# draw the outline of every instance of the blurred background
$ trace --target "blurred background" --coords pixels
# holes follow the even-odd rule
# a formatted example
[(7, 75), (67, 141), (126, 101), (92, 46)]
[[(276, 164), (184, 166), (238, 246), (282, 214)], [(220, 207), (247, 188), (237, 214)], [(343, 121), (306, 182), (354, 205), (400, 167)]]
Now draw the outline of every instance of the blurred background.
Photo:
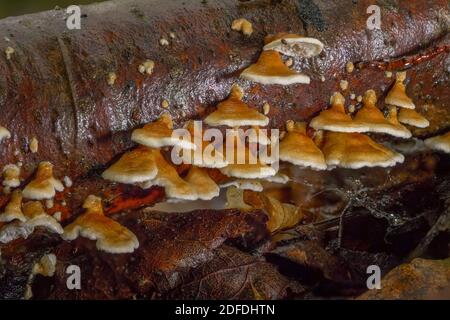
[(106, 0), (0, 0), (0, 18), (11, 16), (15, 16), (47, 10), (53, 9), (57, 6), (65, 8), (71, 5), (79, 5), (105, 1)]

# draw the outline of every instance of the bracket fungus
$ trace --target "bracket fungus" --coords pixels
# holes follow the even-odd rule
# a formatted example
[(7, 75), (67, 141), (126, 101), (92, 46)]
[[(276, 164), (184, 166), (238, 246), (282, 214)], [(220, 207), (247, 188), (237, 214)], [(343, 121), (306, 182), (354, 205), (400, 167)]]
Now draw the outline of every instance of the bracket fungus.
[(396, 108), (389, 109), (389, 116), (387, 120), (384, 115), (376, 105), (377, 101), (375, 90), (369, 90), (364, 94), (363, 101), (363, 106), (356, 114), (353, 121), (365, 129), (358, 132), (370, 132), (383, 133), (402, 138), (411, 138), (411, 132), (405, 127), (398, 122), (396, 114)]
[(404, 84), (406, 77), (406, 72), (398, 72), (396, 76), (396, 80), (393, 86), (387, 95), (385, 99), (385, 103), (399, 107), (410, 109), (415, 109), (415, 105), (412, 100), (412, 99), (407, 96), (406, 92), (406, 88)]
[(0, 214), (0, 222), (10, 222), (14, 220), (18, 220), (22, 222), (26, 222), (26, 218), (24, 215), (22, 211), (22, 195), (20, 190), (17, 190), (12, 193), (11, 198), (9, 202), (6, 206), (3, 213)]
[(296, 165), (310, 167), (319, 170), (324, 170), (327, 168), (322, 151), (318, 148), (310, 137), (306, 133), (306, 123), (289, 123), (287, 125), (287, 134), (280, 143), (280, 160), (286, 161)]
[(3, 139), (7, 139), (11, 137), (11, 135), (9, 131), (4, 127), (0, 125), (0, 143)]
[(158, 149), (154, 151), (155, 163), (157, 167), (157, 174), (155, 178), (149, 181), (143, 183), (142, 186), (145, 189), (149, 188), (153, 186), (159, 186), (164, 187), (167, 198), (171, 198), (185, 200), (197, 200), (198, 198), (197, 193), (188, 182), (184, 181), (178, 174), (177, 170), (169, 163), (165, 159)]
[(192, 149), (196, 147), (190, 142), (183, 139), (179, 139), (177, 136), (173, 135), (173, 121), (171, 115), (166, 112), (161, 115), (159, 119), (153, 122), (146, 124), (143, 128), (135, 129), (132, 133), (131, 139), (135, 142), (145, 146), (155, 148), (159, 148), (167, 146), (179, 146), (188, 149)]
[(15, 188), (19, 186), (20, 184), (20, 169), (17, 165), (11, 164), (7, 165), (3, 168), (3, 183), (2, 183), (4, 187)]
[(425, 145), (432, 149), (445, 152), (450, 154), (450, 131), (445, 134), (429, 138), (425, 140)]
[(428, 127), (430, 123), (429, 122), (426, 118), (419, 113), (417, 112), (413, 109), (400, 108), (400, 110), (398, 114), (398, 118), (399, 122), (412, 126), (420, 128), (424, 128)]
[(49, 162), (41, 162), (38, 167), (34, 180), (33, 180), (27, 185), (23, 191), (23, 196), (24, 198), (36, 200), (51, 199), (55, 196), (55, 191), (61, 192), (65, 189), (61, 182), (53, 177), (53, 165)]
[(154, 157), (155, 151), (147, 147), (141, 146), (124, 154), (121, 158), (105, 171), (103, 172), (102, 177), (105, 179), (117, 182), (128, 184), (143, 182), (154, 179), (158, 171), (156, 166)]
[(254, 155), (241, 139), (238, 135), (237, 137), (233, 137), (235, 143), (226, 144), (226, 156), (229, 164), (226, 167), (218, 169), (225, 175), (231, 177), (247, 179), (263, 179), (276, 174), (276, 170), (272, 167), (265, 164), (258, 159), (257, 155)]
[(363, 132), (368, 131), (368, 128), (361, 125), (355, 122), (350, 115), (346, 114), (345, 109), (345, 99), (340, 92), (335, 92), (330, 99), (331, 107), (325, 110), (321, 111), (319, 115), (312, 119), (309, 125), (316, 130), (326, 130), (340, 132)]
[(217, 110), (207, 116), (204, 121), (207, 124), (211, 126), (222, 126), (222, 125), (231, 127), (246, 126), (266, 126), (269, 122), (268, 118), (256, 110), (251, 108), (242, 101), (243, 93), (242, 89), (238, 85), (233, 85), (229, 97), (217, 105)]
[(31, 201), (23, 205), (23, 213), (27, 220), (26, 220), (25, 224), (33, 229), (37, 227), (43, 227), (52, 232), (59, 234), (63, 234), (63, 229), (56, 219), (46, 213), (42, 205), (39, 201)]
[(192, 166), (184, 180), (189, 183), (191, 187), (196, 193), (198, 199), (203, 200), (210, 200), (218, 196), (220, 192), (220, 188), (208, 174), (206, 170), (193, 166)]
[(295, 57), (310, 58), (319, 55), (322, 51), (324, 47), (323, 43), (317, 39), (309, 37), (303, 37), (299, 35), (295, 34), (283, 33), (277, 33), (279, 34), (266, 36), (264, 50), (274, 50), (279, 52), (285, 55)]
[(272, 50), (262, 52), (258, 59), (258, 61), (247, 68), (241, 73), (240, 77), (248, 80), (267, 85), (271, 84), (288, 85), (300, 83), (301, 84), (309, 84), (310, 80), (309, 76), (290, 69), (283, 61), (279, 52)]
[(397, 163), (402, 163), (404, 160), (404, 156), (385, 147), (377, 143), (367, 136), (359, 133), (326, 132), (322, 149), (326, 160), (327, 165), (334, 167), (340, 167), (352, 169), (358, 169), (364, 167), (377, 167), (375, 166), (386, 167), (393, 166)]
[(103, 210), (101, 200), (101, 198), (91, 195), (84, 202), (83, 207), (87, 211), (80, 216), (71, 224), (65, 227), (62, 237), (66, 240), (74, 240), (80, 236), (85, 237), (91, 240), (96, 240), (96, 245), (97, 249), (110, 253), (130, 253), (139, 247), (139, 242), (136, 236), (131, 231), (114, 220), (105, 216)]
[[(200, 122), (195, 122), (191, 120), (186, 123), (185, 128), (190, 132), (191, 136), (191, 142), (195, 145), (195, 149), (185, 149), (181, 148), (180, 152), (182, 152), (180, 156), (184, 159), (185, 156), (187, 156), (189, 164), (193, 164), (198, 167), (207, 168), (223, 168), (228, 164), (223, 153), (215, 146), (220, 142), (214, 141), (204, 141), (208, 139), (207, 138), (202, 129), (202, 126), (196, 125)], [(179, 150), (173, 149), (174, 153)]]

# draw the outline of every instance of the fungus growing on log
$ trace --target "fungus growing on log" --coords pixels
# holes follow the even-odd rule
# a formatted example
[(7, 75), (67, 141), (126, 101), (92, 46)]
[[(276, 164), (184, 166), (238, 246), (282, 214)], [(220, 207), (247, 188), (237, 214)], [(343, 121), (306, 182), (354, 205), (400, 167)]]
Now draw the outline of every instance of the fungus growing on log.
[(136, 236), (131, 231), (112, 219), (105, 216), (103, 210), (101, 199), (95, 196), (91, 195), (84, 201), (83, 208), (87, 210), (72, 223), (65, 227), (62, 237), (66, 240), (71, 241), (76, 239), (80, 236), (85, 237), (91, 240), (96, 240), (97, 249), (110, 253), (118, 254), (123, 253), (130, 253), (139, 247), (139, 242)]
[(400, 108), (399, 114), (398, 115), (398, 119), (401, 123), (420, 128), (424, 128), (428, 127), (430, 123), (429, 122), (426, 118), (419, 113), (413, 109)]
[(369, 90), (364, 94), (363, 101), (363, 106), (356, 114), (353, 121), (362, 127), (360, 128), (368, 129), (365, 131), (361, 130), (360, 132), (372, 132), (383, 133), (402, 138), (411, 138), (411, 132), (405, 127), (399, 123), (396, 117), (396, 109), (390, 109), (390, 116), (386, 119), (380, 109), (376, 106), (377, 100), (376, 94), (374, 90)]
[(322, 42), (317, 39), (309, 37), (303, 37), (299, 35), (295, 34), (283, 33), (278, 33), (280, 34), (266, 36), (264, 50), (272, 50), (277, 51), (285, 55), (295, 57), (310, 58), (319, 55), (322, 51), (324, 46)]
[(448, 133), (441, 135), (426, 139), (425, 141), (425, 145), (434, 150), (436, 150), (441, 151), (446, 153), (450, 153), (450, 132), (446, 132)]
[(385, 147), (377, 143), (367, 136), (359, 133), (326, 132), (322, 149), (327, 165), (352, 169), (358, 169), (364, 167), (389, 167), (404, 161), (404, 156)]
[(271, 84), (288, 85), (300, 83), (301, 84), (310, 84), (310, 79), (307, 75), (299, 73), (286, 66), (281, 57), (279, 52), (272, 50), (262, 52), (258, 59), (258, 61), (247, 68), (241, 73), (240, 77), (248, 80), (267, 85)]
[(20, 169), (17, 165), (11, 164), (7, 165), (3, 168), (3, 181), (2, 183), (4, 187), (15, 188), (19, 186), (20, 184)]
[(355, 122), (350, 115), (346, 114), (344, 105), (345, 99), (339, 92), (335, 92), (330, 100), (331, 107), (319, 113), (319, 115), (312, 119), (309, 125), (313, 128), (317, 130), (326, 130), (340, 132), (363, 132), (369, 129)]
[(25, 188), (23, 191), (23, 196), (24, 198), (36, 200), (51, 199), (55, 196), (56, 191), (61, 192), (64, 190), (63, 184), (58, 180), (53, 177), (53, 165), (49, 162), (41, 162), (38, 167), (35, 177)]
[(0, 222), (10, 222), (14, 220), (18, 220), (22, 222), (26, 222), (26, 218), (24, 215), (22, 211), (22, 195), (20, 190), (15, 190), (12, 194), (9, 202), (5, 208), (3, 213), (0, 214)]
[(310, 137), (306, 133), (306, 123), (289, 123), (287, 126), (287, 134), (280, 143), (280, 160), (292, 163), (296, 165), (308, 167), (319, 170), (324, 170), (327, 168), (323, 154)]
[(147, 147), (141, 146), (126, 153), (116, 162), (101, 175), (105, 179), (126, 184), (131, 184), (148, 181), (154, 179), (158, 171), (155, 162), (155, 150)]
[(131, 139), (135, 142), (148, 147), (155, 148), (159, 148), (167, 146), (179, 146), (188, 149), (192, 149), (196, 147), (193, 144), (187, 141), (180, 139), (173, 135), (173, 122), (172, 118), (169, 113), (163, 113), (158, 120), (151, 123), (146, 124), (143, 128), (135, 129), (132, 133)]
[(415, 109), (415, 105), (412, 100), (412, 99), (407, 96), (406, 91), (406, 87), (404, 84), (406, 77), (406, 72), (398, 72), (396, 76), (396, 80), (393, 86), (386, 96), (385, 103), (399, 107), (410, 109)]
[(231, 90), (229, 97), (225, 100), (218, 104), (216, 111), (208, 115), (204, 120), (205, 123), (211, 126), (222, 126), (222, 125), (231, 127), (246, 126), (266, 126), (269, 122), (268, 118), (256, 110), (251, 108), (242, 101), (243, 94), (242, 90), (238, 85), (234, 85)]

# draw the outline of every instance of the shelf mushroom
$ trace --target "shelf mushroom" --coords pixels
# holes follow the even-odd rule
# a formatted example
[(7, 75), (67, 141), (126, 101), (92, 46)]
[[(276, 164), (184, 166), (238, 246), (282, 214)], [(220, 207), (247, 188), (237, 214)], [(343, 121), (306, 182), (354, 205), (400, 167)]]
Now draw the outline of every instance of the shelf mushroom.
[(23, 191), (23, 196), (24, 198), (36, 200), (51, 199), (55, 196), (56, 191), (61, 192), (64, 190), (63, 184), (58, 180), (53, 177), (53, 165), (49, 162), (41, 162), (38, 166), (38, 168), (34, 179), (27, 185)]
[(9, 202), (6, 206), (4, 212), (0, 214), (0, 222), (10, 222), (14, 220), (18, 220), (22, 222), (26, 222), (26, 218), (24, 215), (22, 211), (22, 195), (20, 190), (15, 190), (12, 194)]
[(241, 78), (267, 85), (270, 84), (289, 85), (298, 83), (303, 84), (310, 84), (310, 78), (306, 75), (295, 71), (286, 66), (281, 57), (280, 53), (274, 50), (266, 50), (268, 51), (263, 51), (256, 62), (244, 70), (240, 75)]
[(279, 52), (285, 55), (295, 57), (310, 58), (319, 55), (322, 51), (324, 47), (323, 43), (317, 39), (309, 37), (303, 37), (299, 35), (295, 34), (285, 33), (278, 33), (278, 34), (266, 36), (265, 39), (265, 43), (264, 50), (274, 50)]
[(242, 89), (238, 86), (234, 85), (231, 90), (229, 97), (217, 105), (217, 110), (207, 116), (204, 121), (207, 124), (211, 126), (227, 126), (231, 127), (246, 126), (266, 126), (269, 122), (268, 118), (256, 110), (251, 108), (242, 101), (243, 93)]
[(56, 219), (46, 213), (42, 205), (39, 201), (32, 201), (24, 204), (23, 207), (23, 213), (26, 218), (25, 225), (32, 228), (33, 230), (37, 227), (43, 227), (52, 232), (59, 234), (63, 234), (63, 229)]
[(155, 150), (144, 146), (141, 146), (124, 154), (121, 158), (105, 171), (103, 172), (102, 177), (108, 180), (121, 183), (130, 184), (138, 183), (148, 181), (154, 179), (158, 171), (155, 162)]
[(9, 131), (4, 127), (0, 125), (0, 143), (3, 139), (7, 139), (11, 137), (11, 135)]
[(234, 142), (231, 147), (227, 143), (225, 152), (227, 161), (229, 163), (226, 167), (219, 169), (223, 175), (231, 177), (247, 179), (263, 179), (275, 175), (276, 171), (274, 168), (263, 163), (258, 159), (257, 155), (254, 155), (237, 134), (233, 138)]
[(319, 170), (324, 170), (327, 168), (322, 151), (316, 146), (312, 139), (307, 136), (306, 131), (306, 123), (296, 123), (289, 121), (286, 126), (287, 128), (287, 133), (280, 143), (280, 160), (286, 161), (296, 165), (308, 167)]
[(218, 196), (220, 192), (220, 188), (208, 174), (206, 170), (193, 166), (192, 166), (184, 180), (188, 182), (195, 191), (198, 199), (203, 200), (210, 200)]
[(368, 131), (368, 127), (363, 126), (353, 121), (350, 115), (346, 114), (345, 109), (345, 99), (340, 92), (335, 92), (330, 99), (331, 107), (323, 111), (317, 116), (311, 120), (309, 126), (317, 130), (326, 130), (338, 132), (364, 132)]
[[(192, 164), (198, 167), (207, 168), (222, 168), (226, 166), (227, 162), (224, 155), (221, 151), (216, 148), (217, 141), (210, 142), (204, 140), (204, 134), (201, 126), (198, 126), (199, 122), (191, 120), (185, 125), (186, 130), (188, 130), (191, 136), (191, 141), (196, 145), (195, 149), (185, 149), (181, 148), (180, 152), (181, 152), (180, 156), (183, 160), (187, 155), (187, 163)], [(172, 151), (176, 151), (175, 149)]]
[(190, 142), (183, 139), (180, 139), (173, 134), (173, 122), (172, 118), (169, 113), (163, 113), (158, 120), (147, 124), (142, 128), (136, 129), (132, 132), (132, 141), (148, 147), (157, 148), (168, 146), (179, 146), (187, 149), (191, 149), (196, 147)]
[(398, 114), (398, 119), (401, 123), (420, 128), (424, 128), (428, 127), (430, 123), (429, 122), (426, 118), (419, 113), (417, 112), (413, 109), (400, 108), (400, 110)]
[(362, 132), (370, 132), (383, 133), (402, 138), (411, 138), (411, 132), (405, 127), (398, 122), (397, 117), (396, 108), (394, 107), (389, 109), (389, 116), (387, 120), (377, 106), (376, 107), (377, 99), (376, 94), (374, 90), (369, 90), (364, 94), (363, 101), (363, 106), (356, 114), (354, 118), (354, 122), (363, 128), (367, 128), (367, 131), (359, 131)]
[(164, 187), (166, 195), (169, 198), (184, 200), (198, 200), (198, 195), (195, 189), (189, 183), (184, 180), (179, 176), (177, 171), (171, 164), (166, 161), (162, 155), (159, 150), (155, 150), (155, 161), (157, 168), (157, 174), (154, 179), (143, 183), (141, 187), (145, 189), (149, 188), (153, 186), (159, 186)]
[(383, 167), (388, 167), (393, 166), (397, 163), (402, 163), (404, 160), (404, 156), (385, 147), (377, 143), (364, 134), (356, 133), (327, 132), (325, 135), (322, 150), (324, 154), (327, 165), (332, 166), (354, 169), (358, 169), (364, 167), (374, 167), (378, 166)]
[(63, 239), (70, 241), (74, 240), (80, 236), (85, 237), (91, 240), (96, 240), (96, 245), (97, 249), (110, 253), (118, 254), (121, 253), (131, 253), (139, 247), (139, 242), (136, 236), (131, 231), (114, 220), (105, 216), (103, 210), (101, 200), (101, 198), (91, 195), (84, 202), (83, 207), (87, 211), (80, 216), (71, 224), (65, 227), (63, 235), (62, 234)]
[(425, 145), (432, 149), (440, 151), (447, 153), (450, 153), (450, 131), (445, 134), (426, 139), (425, 141)]
[(387, 104), (409, 109), (415, 109), (415, 105), (412, 100), (412, 99), (407, 96), (406, 92), (406, 88), (404, 84), (406, 77), (406, 72), (398, 72), (396, 75), (396, 80), (393, 86), (386, 96), (385, 103)]

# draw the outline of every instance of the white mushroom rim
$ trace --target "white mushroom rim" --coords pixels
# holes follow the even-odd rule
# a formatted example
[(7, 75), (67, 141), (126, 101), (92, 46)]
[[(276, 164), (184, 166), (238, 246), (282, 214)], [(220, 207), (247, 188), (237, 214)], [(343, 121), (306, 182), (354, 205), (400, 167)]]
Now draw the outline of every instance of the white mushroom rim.
[[(173, 139), (189, 142), (193, 141), (196, 147), (194, 151), (184, 149), (179, 145), (174, 146), (171, 152), (171, 160), (175, 165), (186, 164), (195, 164), (193, 165), (213, 163), (225, 160), (228, 165), (250, 165), (257, 164), (260, 158), (271, 159), (271, 167), (277, 171), (279, 166), (279, 129), (270, 129), (270, 148), (262, 143), (267, 143), (267, 137), (269, 137), (269, 133), (267, 129), (256, 128), (243, 129), (239, 128), (227, 129), (224, 132), (216, 128), (210, 128), (203, 130), (203, 126), (202, 121), (194, 121), (194, 131), (192, 135), (189, 130), (182, 128), (174, 130), (172, 135)], [(270, 155), (268, 154), (268, 150), (270, 150)]]

